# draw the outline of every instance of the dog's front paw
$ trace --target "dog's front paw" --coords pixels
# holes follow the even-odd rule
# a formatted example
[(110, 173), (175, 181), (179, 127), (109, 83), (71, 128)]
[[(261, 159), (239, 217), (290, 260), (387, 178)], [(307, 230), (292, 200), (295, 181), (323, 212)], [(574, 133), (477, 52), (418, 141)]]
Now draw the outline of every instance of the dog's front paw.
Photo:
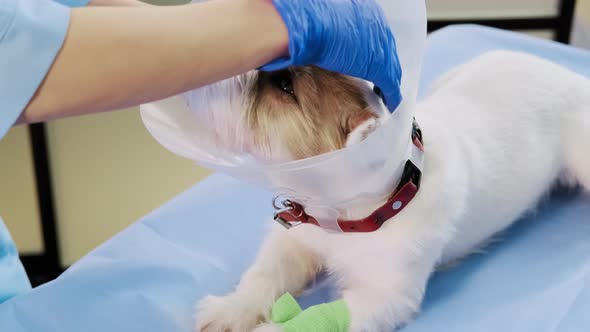
[(282, 332), (282, 331), (281, 327), (275, 324), (265, 324), (261, 325), (252, 331), (253, 332)]
[(260, 324), (266, 321), (269, 309), (254, 297), (241, 296), (238, 292), (230, 295), (222, 297), (209, 296), (203, 299), (199, 304), (197, 310), (197, 322), (196, 331), (201, 332), (246, 332), (250, 331)]

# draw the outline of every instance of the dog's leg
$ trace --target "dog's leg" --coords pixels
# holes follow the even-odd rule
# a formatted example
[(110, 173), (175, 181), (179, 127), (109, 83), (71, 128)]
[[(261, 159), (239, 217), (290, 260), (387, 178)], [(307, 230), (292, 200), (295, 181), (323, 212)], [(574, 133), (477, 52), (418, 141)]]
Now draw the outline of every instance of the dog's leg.
[[(377, 284), (368, 279), (366, 284), (360, 284), (343, 289), (343, 298), (349, 307), (351, 318), (350, 332), (367, 332), (379, 331), (388, 332), (410, 321), (419, 310), (428, 278), (432, 271), (432, 266), (425, 266), (421, 268), (409, 269), (403, 263), (396, 266), (400, 271), (394, 274), (382, 273), (382, 267), (375, 267), (366, 270), (367, 275), (377, 275), (391, 284), (385, 285), (381, 279)], [(424, 265), (422, 262), (417, 264)]]
[(252, 329), (262, 322), (268, 320), (271, 306), (277, 298), (286, 292), (294, 294), (300, 293), (318, 271), (320, 267), (319, 258), (296, 238), (304, 228), (301, 226), (288, 232), (284, 229), (277, 225), (263, 244), (255, 263), (243, 276), (235, 292), (223, 297), (208, 297), (201, 301), (198, 307), (197, 320), (197, 331), (206, 332), (244, 332)]
[[(398, 237), (369, 235), (360, 240), (356, 238), (341, 239), (342, 246), (326, 257), (326, 266), (338, 280), (343, 298), (350, 312), (350, 332), (388, 332), (408, 322), (419, 309), (423, 296), (427, 281), (434, 268), (436, 262), (441, 255), (442, 242), (432, 236), (415, 238), (415, 234), (404, 233), (408, 236), (405, 240)], [(253, 331), (258, 332), (270, 332), (281, 331), (276, 325), (266, 324)], [(437, 232), (436, 228), (432, 230), (433, 234)]]
[(409, 322), (419, 310), (428, 280), (442, 256), (446, 246), (454, 235), (453, 223), (443, 209), (430, 209), (435, 205), (427, 205), (423, 210), (415, 207), (411, 213), (398, 220), (393, 220), (382, 233), (378, 232), (340, 249), (336, 257), (326, 257), (327, 268), (339, 277), (342, 296), (348, 306), (351, 317), (350, 332), (389, 332)]

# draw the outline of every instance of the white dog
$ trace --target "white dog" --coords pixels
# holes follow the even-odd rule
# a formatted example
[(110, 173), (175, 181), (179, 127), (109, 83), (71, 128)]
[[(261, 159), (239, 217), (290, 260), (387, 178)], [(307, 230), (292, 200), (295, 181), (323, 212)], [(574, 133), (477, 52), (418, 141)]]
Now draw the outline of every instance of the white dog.
[[(268, 322), (269, 311), (274, 301), (285, 292), (299, 294), (321, 269), (333, 274), (351, 315), (351, 331), (390, 331), (408, 322), (419, 310), (428, 279), (437, 266), (469, 254), (491, 237), (531, 210), (558, 180), (568, 178), (590, 190), (590, 80), (550, 62), (528, 55), (504, 51), (487, 53), (452, 70), (440, 79), (428, 97), (418, 104), (415, 116), (424, 136), (425, 161), (420, 190), (407, 207), (376, 231), (363, 233), (329, 233), (314, 225), (302, 225), (286, 230), (278, 226), (266, 239), (255, 262), (245, 274), (234, 292), (226, 296), (205, 298), (199, 305), (197, 330), (205, 332), (280, 331), (279, 327)], [(311, 67), (302, 67), (271, 73), (253, 72), (195, 92), (196, 98), (207, 98), (211, 117), (222, 144), (274, 160), (300, 159), (340, 148), (367, 135), (366, 131), (378, 124), (381, 115), (372, 109), (369, 94), (374, 94), (370, 86), (353, 79)], [(384, 202), (376, 202), (365, 211), (340, 211), (353, 218), (363, 218)]]

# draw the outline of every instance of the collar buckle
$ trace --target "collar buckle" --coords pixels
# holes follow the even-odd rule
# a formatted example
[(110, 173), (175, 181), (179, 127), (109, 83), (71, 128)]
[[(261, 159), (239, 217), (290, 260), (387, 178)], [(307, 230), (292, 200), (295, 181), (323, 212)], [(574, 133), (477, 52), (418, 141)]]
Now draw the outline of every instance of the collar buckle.
[(275, 196), (272, 201), (273, 208), (275, 209), (274, 216), (274, 220), (281, 225), (287, 229), (300, 225), (303, 222), (299, 221), (289, 221), (282, 217), (287, 214), (296, 218), (302, 218), (304, 213), (303, 209), (299, 207), (294, 203), (287, 199), (280, 202), (281, 207), (277, 203), (279, 196)]
[(303, 222), (290, 222), (284, 219), (277, 213), (275, 213), (274, 220), (282, 226), (287, 229), (291, 229), (291, 228), (299, 225)]

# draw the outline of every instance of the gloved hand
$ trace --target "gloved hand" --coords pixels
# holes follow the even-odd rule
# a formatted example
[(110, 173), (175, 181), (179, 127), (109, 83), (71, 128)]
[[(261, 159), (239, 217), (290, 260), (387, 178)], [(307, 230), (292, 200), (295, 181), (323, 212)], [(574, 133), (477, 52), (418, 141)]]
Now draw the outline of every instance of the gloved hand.
[(401, 69), (396, 49), (395, 40), (383, 12), (375, 0), (272, 0), (287, 27), (289, 35), (289, 57), (275, 60), (260, 69), (269, 71), (276, 70), (292, 65), (316, 65), (322, 68), (371, 81), (382, 91), (385, 102), (390, 111), (394, 111), (401, 101)]

